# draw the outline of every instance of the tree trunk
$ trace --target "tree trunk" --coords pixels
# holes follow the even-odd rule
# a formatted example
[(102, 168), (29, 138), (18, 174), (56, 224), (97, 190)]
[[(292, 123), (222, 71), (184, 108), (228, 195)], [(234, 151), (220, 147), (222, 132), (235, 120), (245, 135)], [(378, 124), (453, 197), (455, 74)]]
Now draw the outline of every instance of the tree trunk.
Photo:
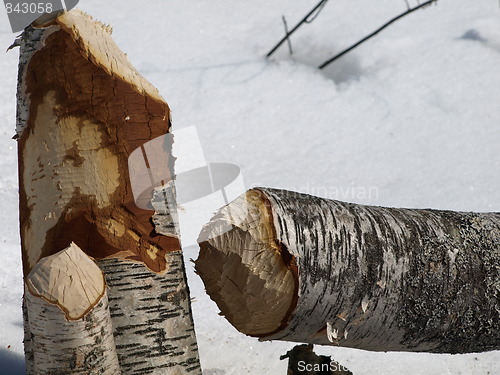
[(119, 374), (120, 370), (113, 337), (113, 332), (103, 274), (97, 265), (73, 243), (68, 248), (41, 260), (37, 264), (26, 278), (25, 293), (27, 314), (29, 318), (29, 328), (33, 355), (31, 373), (36, 374), (80, 374), (84, 375), (101, 374), (112, 375)]
[(203, 229), (199, 239), (201, 252), (195, 268), (203, 280), (207, 291), (229, 321), (241, 332), (267, 340), (280, 340), (333, 345), (377, 351), (420, 351), (440, 353), (482, 352), (500, 348), (499, 313), (500, 213), (467, 213), (446, 211), (386, 208), (345, 203), (282, 190), (260, 188), (251, 190), (220, 210)]
[[(154, 188), (165, 184), (172, 179), (174, 158), (171, 154), (170, 115), (169, 107), (153, 86), (139, 74), (112, 40), (111, 30), (82, 12), (75, 10), (64, 13), (44, 27), (28, 27), (18, 43), (21, 47), (19, 70), (17, 128), (19, 160), (21, 240), (25, 278), (41, 259), (54, 254), (74, 243), (86, 254), (95, 259), (104, 272), (109, 288), (110, 308), (121, 371), (125, 374), (166, 374), (201, 373), (178, 232), (157, 231), (153, 222), (154, 210), (151, 204)], [(29, 337), (32, 333), (26, 332), (26, 361), (37, 353), (30, 353)], [(28, 316), (28, 328), (33, 326), (32, 317)]]
[[(99, 260), (99, 264), (106, 276), (106, 281), (110, 288), (109, 294), (111, 315), (115, 326), (115, 341), (124, 373), (150, 373), (154, 371), (159, 374), (201, 373), (197, 350), (197, 346), (191, 312), (189, 291), (186, 281), (182, 251), (172, 251), (165, 254), (167, 270), (159, 275), (152, 272), (144, 265), (136, 262), (113, 258)], [(157, 234), (178, 236), (177, 209), (175, 205), (175, 194), (171, 183), (168, 187), (156, 189), (152, 203), (156, 211), (152, 219)]]

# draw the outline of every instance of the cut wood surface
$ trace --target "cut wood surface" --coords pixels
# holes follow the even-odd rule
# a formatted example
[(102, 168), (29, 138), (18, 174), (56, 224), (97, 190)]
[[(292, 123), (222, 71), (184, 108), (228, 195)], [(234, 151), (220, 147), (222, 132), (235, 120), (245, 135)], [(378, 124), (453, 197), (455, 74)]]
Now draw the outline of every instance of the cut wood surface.
[[(32, 270), (26, 280), (26, 285), (30, 293), (45, 300), (50, 303), (58, 306), (65, 312), (67, 320), (73, 320), (80, 319), (91, 310), (94, 306), (101, 298), (105, 292), (105, 286), (104, 277), (98, 266), (72, 242), (69, 247), (53, 256), (43, 258)], [(72, 288), (72, 293), (67, 293), (67, 288)], [(76, 283), (76, 287), (72, 286)]]
[[(20, 193), (20, 222), (24, 275), (28, 275), (42, 258), (55, 254), (73, 243), (95, 260), (104, 272), (108, 284), (112, 320), (121, 370), (125, 374), (201, 374), (178, 231), (157, 229), (153, 220), (156, 211), (151, 205), (154, 187), (164, 184), (174, 177), (171, 136), (165, 136), (170, 130), (170, 109), (158, 92), (131, 64), (111, 38), (111, 29), (81, 11), (73, 10), (61, 14), (50, 23), (37, 27), (29, 26), (17, 42), (21, 47), (19, 69), (17, 123)], [(161, 173), (161, 181), (153, 181), (147, 191), (140, 193), (149, 205), (137, 204), (133, 179), (153, 172)], [(144, 145), (154, 140), (162, 149), (154, 163), (146, 153)], [(26, 359), (36, 356), (36, 348), (26, 339)], [(142, 164), (130, 163), (130, 155), (138, 150), (134, 155), (143, 155)], [(174, 221), (162, 224), (164, 228), (179, 225)], [(32, 317), (28, 315), (26, 327), (32, 327)], [(162, 212), (163, 219), (176, 214)], [(144, 170), (136, 170), (144, 164)]]
[(26, 308), (29, 322), (30, 342), (33, 355), (28, 374), (71, 374), (94, 375), (101, 374), (112, 375), (121, 374), (114, 342), (113, 332), (103, 274), (97, 265), (73, 243), (67, 249), (43, 259), (35, 266), (26, 279)]
[[(40, 258), (57, 252), (74, 242), (95, 259), (113, 256), (140, 261), (156, 273), (166, 269), (164, 253), (181, 249), (178, 238), (173, 236), (154, 236), (154, 227), (150, 220), (153, 211), (138, 208), (134, 201), (128, 167), (128, 158), (131, 153), (145, 143), (168, 132), (170, 127), (169, 108), (156, 89), (135, 70), (110, 37), (110, 29), (80, 11), (71, 11), (57, 18), (52, 26), (41, 29), (30, 28), (24, 33), (21, 53), (18, 132), (19, 138), (21, 229), (25, 275), (29, 272)], [(162, 163), (168, 175), (172, 175), (173, 158)]]
[(267, 340), (280, 340), (333, 345), (377, 351), (421, 351), (441, 353), (459, 353), (489, 351), (500, 348), (499, 313), (500, 269), (500, 213), (468, 213), (448, 211), (386, 208), (345, 203), (292, 192), (267, 188), (258, 188), (249, 191), (221, 209), (203, 229), (199, 237), (200, 253), (195, 269), (203, 280), (208, 294), (216, 302), (224, 316), (241, 332)]

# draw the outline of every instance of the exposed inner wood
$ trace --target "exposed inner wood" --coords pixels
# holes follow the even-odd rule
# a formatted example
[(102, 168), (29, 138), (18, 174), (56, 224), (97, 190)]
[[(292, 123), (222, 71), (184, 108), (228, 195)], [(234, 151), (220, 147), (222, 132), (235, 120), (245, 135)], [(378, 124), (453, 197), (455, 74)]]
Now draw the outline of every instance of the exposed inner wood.
[[(128, 156), (143, 144), (168, 132), (170, 127), (169, 108), (156, 89), (136, 71), (111, 38), (110, 29), (82, 12), (74, 10), (58, 17), (48, 29), (43, 45), (30, 57), (24, 76), (25, 97), (29, 98), (27, 121), (19, 140), (20, 195), (20, 213), (24, 271), (26, 276), (40, 258), (53, 254), (75, 242), (84, 252), (95, 258), (118, 257), (141, 262), (155, 272), (166, 272), (165, 252), (180, 250), (180, 245), (177, 236), (158, 235), (151, 220), (154, 211), (138, 208), (134, 201), (128, 168)], [(173, 157), (163, 167), (173, 176)]]
[(109, 76), (117, 76), (123, 81), (130, 85), (138, 92), (162, 105), (166, 104), (156, 88), (142, 76), (138, 72), (135, 68), (129, 61), (125, 53), (122, 52), (111, 37), (111, 27), (96, 21), (86, 14), (78, 10), (74, 10), (70, 12), (65, 12), (57, 18), (57, 23), (74, 41), (80, 47), (81, 53), (96, 65), (104, 70)]
[(32, 295), (40, 297), (52, 304), (59, 306), (64, 312), (68, 320), (79, 320), (94, 307), (101, 299), (105, 291), (104, 275), (98, 266), (73, 243), (69, 247), (51, 256), (41, 259), (26, 278), (26, 284), (29, 291)]
[(199, 257), (195, 263), (196, 271), (204, 281), (207, 292), (216, 303), (225, 317), (241, 332), (254, 336), (264, 336), (274, 332), (282, 327), (296, 304), (296, 293), (298, 285), (297, 270), (294, 259), (277, 239), (269, 203), (262, 193), (257, 190), (251, 190), (235, 200), (231, 205), (223, 207), (203, 229), (198, 240), (201, 248)]

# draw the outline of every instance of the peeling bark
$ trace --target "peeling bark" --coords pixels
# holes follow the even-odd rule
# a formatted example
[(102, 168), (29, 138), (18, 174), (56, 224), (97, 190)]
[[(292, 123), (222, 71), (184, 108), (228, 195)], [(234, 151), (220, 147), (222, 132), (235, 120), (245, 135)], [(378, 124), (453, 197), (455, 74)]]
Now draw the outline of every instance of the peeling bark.
[[(195, 268), (204, 281), (207, 292), (232, 324), (241, 332), (267, 340), (282, 340), (342, 346), (377, 351), (420, 351), (440, 353), (483, 352), (500, 348), (499, 315), (500, 213), (469, 213), (448, 211), (386, 208), (351, 204), (281, 190), (258, 188), (248, 192), (220, 210), (203, 229), (199, 239), (201, 252)], [(275, 308), (284, 302), (288, 303), (288, 308)], [(258, 315), (258, 319), (251, 319), (250, 315)]]
[[(167, 230), (155, 227), (151, 202), (154, 187), (165, 184), (174, 177), (171, 137), (166, 135), (170, 130), (170, 111), (168, 105), (153, 86), (137, 72), (111, 38), (111, 29), (77, 9), (62, 14), (48, 24), (38, 28), (31, 26), (26, 29), (19, 42), (21, 48), (19, 69), (17, 122), (20, 184), (20, 222), (24, 275), (28, 275), (42, 258), (55, 254), (74, 243), (86, 254), (95, 259), (104, 272), (109, 286), (111, 313), (119, 360), (124, 374), (166, 374), (201, 373), (190, 308), (179, 237), (175, 222), (162, 224)], [(140, 192), (140, 205), (132, 181), (154, 170), (162, 177)], [(27, 361), (36, 356), (37, 347), (30, 345), (32, 317), (28, 316), (25, 347)], [(163, 147), (154, 165), (150, 159), (151, 145)], [(143, 163), (131, 162), (131, 154), (140, 156)], [(173, 217), (177, 214), (163, 212), (162, 217)]]
[(113, 336), (113, 332), (105, 288), (104, 277), (97, 265), (75, 245), (71, 244), (68, 248), (58, 253), (40, 260), (26, 278), (25, 293), (27, 314), (29, 318), (30, 341), (33, 349), (32, 366), (26, 370), (28, 374), (51, 374), (114, 375), (120, 372)]

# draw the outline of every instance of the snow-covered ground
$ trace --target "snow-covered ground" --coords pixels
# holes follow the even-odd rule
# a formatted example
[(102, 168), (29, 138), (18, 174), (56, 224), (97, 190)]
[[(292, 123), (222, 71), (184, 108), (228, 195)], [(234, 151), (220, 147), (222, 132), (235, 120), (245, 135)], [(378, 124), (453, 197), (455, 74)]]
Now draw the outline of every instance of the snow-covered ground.
[[(497, 0), (443, 0), (403, 19), (322, 72), (315, 67), (407, 8), (404, 0), (331, 0), (314, 22), (303, 26), (292, 38), (294, 55), (290, 56), (285, 44), (269, 61), (262, 56), (283, 36), (282, 14), (291, 28), (319, 0), (255, 0), (238, 3), (227, 0), (147, 0), (105, 1), (81, 0), (79, 7), (114, 27), (114, 38), (140, 72), (158, 88), (173, 110), (174, 130), (195, 125), (208, 161), (233, 163), (240, 166), (246, 187), (261, 185), (284, 188), (353, 202), (392, 206), (484, 211), (500, 211), (500, 7)], [(0, 54), (0, 374), (23, 374), (21, 305), (22, 286), (17, 204), (17, 160), (14, 136), (17, 51)], [(239, 333), (220, 316), (214, 303), (210, 301), (188, 260), (188, 272), (201, 358), (205, 375), (258, 374), (285, 375), (286, 363), (278, 358), (295, 344), (280, 342), (258, 342)], [(330, 355), (358, 375), (381, 373), (389, 375), (500, 374), (500, 352), (464, 355), (440, 355), (397, 353), (376, 353), (332, 347), (316, 347), (318, 353)], [(13, 40), (5, 12), (0, 10), (0, 50), (5, 50)], [(186, 259), (198, 257), (196, 246), (185, 248)]]

